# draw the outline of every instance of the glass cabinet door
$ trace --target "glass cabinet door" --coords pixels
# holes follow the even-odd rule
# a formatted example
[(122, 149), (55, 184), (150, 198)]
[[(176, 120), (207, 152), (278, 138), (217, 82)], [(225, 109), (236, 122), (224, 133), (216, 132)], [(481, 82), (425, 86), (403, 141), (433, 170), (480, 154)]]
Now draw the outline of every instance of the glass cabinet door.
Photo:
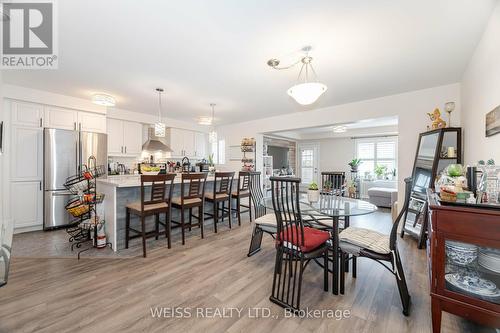
[(491, 248), (485, 247), (475, 244), (456, 241), (449, 239), (445, 241), (445, 289), (451, 291), (470, 297), (497, 304), (500, 304), (500, 248)]
[(433, 134), (422, 135), (417, 155), (418, 160), (419, 159), (426, 160), (430, 160), (434, 159), (436, 150), (438, 145), (439, 133), (431, 133)]

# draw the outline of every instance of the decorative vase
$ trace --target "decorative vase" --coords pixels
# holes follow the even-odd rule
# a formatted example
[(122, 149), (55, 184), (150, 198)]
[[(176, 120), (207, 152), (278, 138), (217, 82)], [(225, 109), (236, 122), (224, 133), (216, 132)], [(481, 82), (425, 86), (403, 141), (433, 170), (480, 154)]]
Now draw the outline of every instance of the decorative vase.
[(308, 201), (312, 203), (320, 201), (319, 200), (319, 194), (320, 194), (319, 190), (308, 190), (307, 193)]
[(358, 172), (358, 166), (351, 166), (351, 172), (356, 173), (354, 172)]
[(215, 174), (216, 169), (215, 166), (209, 166), (208, 171), (209, 169), (209, 173), (212, 175)]

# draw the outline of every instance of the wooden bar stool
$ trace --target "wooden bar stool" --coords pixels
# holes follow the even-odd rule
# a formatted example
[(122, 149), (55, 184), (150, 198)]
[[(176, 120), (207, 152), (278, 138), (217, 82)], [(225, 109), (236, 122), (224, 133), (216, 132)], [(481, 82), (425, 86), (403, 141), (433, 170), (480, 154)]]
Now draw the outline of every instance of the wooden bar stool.
[[(172, 199), (172, 206), (175, 208), (180, 209), (181, 214), (180, 218), (181, 218), (180, 222), (172, 221), (173, 224), (181, 228), (182, 238), (182, 245), (185, 245), (185, 230), (187, 227), (190, 231), (192, 227), (200, 227), (201, 233), (201, 238), (204, 238), (203, 218), (204, 216), (204, 198), (207, 173), (183, 173), (181, 177), (181, 196)], [(185, 210), (189, 210), (189, 223), (185, 224)], [(193, 215), (193, 208), (198, 208), (198, 216)], [(198, 222), (195, 224), (191, 223), (194, 216)], [(186, 191), (186, 187), (188, 187), (187, 193)]]
[[(143, 257), (146, 257), (146, 239), (154, 236), (158, 241), (159, 233), (159, 224), (165, 226), (165, 234), (168, 239), (168, 248), (171, 248), (171, 201), (175, 174), (166, 174), (164, 175), (141, 175), (141, 200), (126, 205), (126, 223), (125, 248), (129, 248), (129, 240), (140, 237), (142, 237)], [(137, 230), (130, 227), (130, 214), (136, 215), (140, 218), (141, 230)], [(146, 232), (145, 218), (155, 215), (155, 230)], [(151, 183), (151, 193), (150, 200), (145, 201), (145, 187)], [(160, 220), (160, 214), (165, 213), (166, 218), (164, 224)], [(166, 199), (166, 190), (167, 182), (169, 182), (169, 194)], [(131, 231), (136, 235), (130, 236)]]
[[(213, 189), (211, 193), (205, 193), (205, 200), (213, 203), (213, 214), (207, 213), (204, 214), (210, 216), (207, 219), (213, 218), (214, 222), (214, 232), (217, 233), (217, 226), (219, 218), (219, 210), (223, 211), (222, 212), (222, 221), (224, 221), (224, 217), (226, 212), (228, 213), (229, 225), (230, 230), (231, 228), (231, 196), (232, 184), (234, 177), (235, 172), (216, 172), (213, 185)], [(226, 211), (225, 204), (226, 200), (228, 203), (228, 207)], [(221, 208), (218, 206), (222, 204)]]
[[(250, 179), (250, 172), (246, 171), (240, 171), (238, 177), (238, 185), (236, 191), (231, 191), (231, 198), (236, 200), (236, 208), (231, 210), (237, 212), (238, 221), (238, 225), (241, 226), (241, 213), (249, 212), (250, 221), (252, 221), (251, 203), (251, 199), (249, 187)], [(242, 198), (248, 198), (248, 206), (242, 204), (241, 201)], [(241, 207), (248, 208), (242, 212)]]

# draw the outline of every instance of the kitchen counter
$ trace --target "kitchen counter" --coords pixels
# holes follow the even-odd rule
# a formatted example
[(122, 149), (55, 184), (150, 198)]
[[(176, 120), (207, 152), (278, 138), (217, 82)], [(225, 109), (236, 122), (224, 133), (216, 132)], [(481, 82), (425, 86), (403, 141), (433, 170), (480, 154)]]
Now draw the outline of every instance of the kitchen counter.
[[(124, 248), (125, 242), (125, 224), (126, 206), (132, 202), (140, 201), (141, 193), (141, 188), (140, 175), (120, 175), (118, 176), (110, 176), (106, 179), (97, 179), (97, 192), (101, 193), (105, 195), (102, 206), (104, 212), (105, 230), (108, 241), (112, 243), (113, 250), (117, 251)], [(179, 197), (181, 192), (181, 175), (179, 174), (174, 180), (173, 197)], [(207, 193), (213, 191), (214, 176), (208, 176), (205, 191)], [(146, 220), (147, 230), (153, 230), (154, 217), (151, 217)], [(172, 219), (178, 221), (180, 216), (177, 209), (172, 209)], [(131, 222), (136, 229), (140, 228), (137, 226), (138, 220), (136, 217), (132, 217)], [(212, 211), (212, 205), (205, 205), (204, 211), (208, 213)], [(145, 197), (149, 199), (150, 193), (150, 184), (146, 189)], [(233, 188), (237, 188), (237, 175), (233, 182)], [(178, 237), (174, 233), (173, 238)]]
[[(139, 187), (141, 184), (140, 179), (140, 175), (115, 175), (109, 176), (105, 179), (97, 179), (97, 186), (102, 185), (112, 186), (117, 187)], [(181, 174), (177, 174), (174, 180), (174, 184), (181, 184)], [(213, 181), (215, 177), (211, 175), (207, 175), (207, 181)], [(235, 175), (234, 181), (237, 181), (237, 177)]]

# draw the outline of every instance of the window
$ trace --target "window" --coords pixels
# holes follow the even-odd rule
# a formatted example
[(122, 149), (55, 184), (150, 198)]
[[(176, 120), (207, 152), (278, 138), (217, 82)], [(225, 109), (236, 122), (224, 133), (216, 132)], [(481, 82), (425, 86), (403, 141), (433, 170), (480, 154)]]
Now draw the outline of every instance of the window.
[(225, 164), (225, 140), (223, 139), (219, 139), (217, 136), (214, 141), (210, 145), (210, 150), (213, 155), (213, 162), (216, 164)]
[(358, 169), (361, 177), (365, 177), (367, 175), (373, 176), (375, 175), (374, 171), (376, 166), (385, 166), (388, 173), (393, 173), (397, 166), (397, 137), (382, 137), (380, 138), (365, 138), (356, 140), (356, 157), (361, 159), (362, 162)]

